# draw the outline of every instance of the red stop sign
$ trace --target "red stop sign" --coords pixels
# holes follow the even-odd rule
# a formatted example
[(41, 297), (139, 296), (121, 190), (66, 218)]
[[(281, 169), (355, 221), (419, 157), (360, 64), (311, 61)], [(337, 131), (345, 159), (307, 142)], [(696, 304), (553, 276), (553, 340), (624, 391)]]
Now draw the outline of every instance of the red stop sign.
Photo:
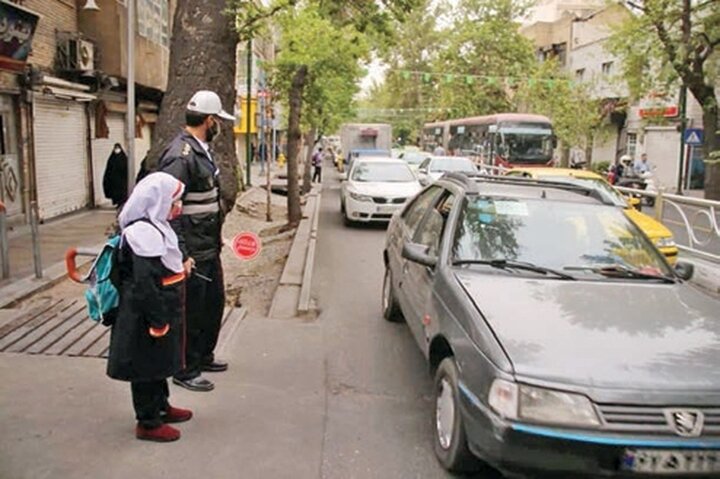
[(254, 258), (261, 252), (261, 240), (254, 232), (241, 232), (233, 238), (232, 249), (237, 257), (244, 260), (249, 260)]

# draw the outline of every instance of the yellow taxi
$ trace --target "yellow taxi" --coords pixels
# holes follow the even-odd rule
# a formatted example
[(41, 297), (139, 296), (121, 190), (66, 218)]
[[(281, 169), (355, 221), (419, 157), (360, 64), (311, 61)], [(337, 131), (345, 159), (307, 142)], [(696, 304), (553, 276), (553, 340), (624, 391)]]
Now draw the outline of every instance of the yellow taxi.
[(530, 177), (531, 178), (560, 181), (592, 188), (598, 191), (603, 198), (624, 209), (626, 216), (638, 226), (664, 255), (672, 265), (677, 261), (678, 249), (674, 241), (672, 233), (667, 227), (653, 218), (638, 211), (635, 207), (640, 201), (636, 198), (627, 198), (606, 181), (603, 177), (591, 171), (565, 168), (531, 167), (516, 167), (507, 171), (507, 175)]

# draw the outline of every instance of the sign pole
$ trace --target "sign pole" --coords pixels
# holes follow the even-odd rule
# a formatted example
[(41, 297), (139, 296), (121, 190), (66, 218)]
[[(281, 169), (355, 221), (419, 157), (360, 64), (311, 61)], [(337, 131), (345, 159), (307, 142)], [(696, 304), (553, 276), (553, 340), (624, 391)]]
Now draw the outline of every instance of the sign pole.
[(686, 119), (687, 95), (687, 87), (683, 84), (680, 90), (680, 96), (679, 100), (680, 106), (680, 141), (679, 162), (678, 167), (677, 194), (682, 196), (683, 188), (684, 159), (685, 155), (685, 133), (687, 120)]
[(252, 38), (249, 38), (247, 46), (247, 81), (246, 104), (246, 175), (246, 187), (252, 187), (251, 176), (252, 149), (251, 142), (251, 118), (252, 112), (251, 108), (252, 92)]

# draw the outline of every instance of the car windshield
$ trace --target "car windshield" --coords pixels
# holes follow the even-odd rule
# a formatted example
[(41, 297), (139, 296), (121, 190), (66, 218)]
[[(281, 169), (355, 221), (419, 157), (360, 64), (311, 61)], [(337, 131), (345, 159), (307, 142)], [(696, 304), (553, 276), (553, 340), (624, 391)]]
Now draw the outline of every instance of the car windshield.
[(444, 158), (434, 158), (429, 165), (429, 170), (432, 172), (470, 172), (475, 171), (475, 166), (468, 158), (446, 157)]
[(652, 276), (673, 276), (670, 270), (660, 254), (617, 207), (592, 204), (554, 201), (538, 199), (522, 199), (491, 197), (469, 197), (465, 201), (455, 234), (453, 248), (453, 262), (464, 262), (496, 260), (524, 262), (556, 270), (586, 275), (597, 274), (599, 269), (638, 272)]
[(360, 182), (411, 182), (416, 181), (415, 176), (406, 164), (394, 162), (361, 162), (354, 167), (351, 178), (353, 181)]

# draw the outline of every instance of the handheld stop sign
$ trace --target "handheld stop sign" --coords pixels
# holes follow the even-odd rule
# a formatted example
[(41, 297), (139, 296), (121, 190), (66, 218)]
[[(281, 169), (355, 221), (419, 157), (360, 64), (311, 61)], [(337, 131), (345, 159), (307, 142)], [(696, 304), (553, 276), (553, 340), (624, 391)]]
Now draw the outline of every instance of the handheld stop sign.
[(241, 232), (235, 236), (232, 242), (232, 248), (235, 255), (242, 260), (251, 260), (258, 256), (262, 248), (261, 240), (254, 232)]

